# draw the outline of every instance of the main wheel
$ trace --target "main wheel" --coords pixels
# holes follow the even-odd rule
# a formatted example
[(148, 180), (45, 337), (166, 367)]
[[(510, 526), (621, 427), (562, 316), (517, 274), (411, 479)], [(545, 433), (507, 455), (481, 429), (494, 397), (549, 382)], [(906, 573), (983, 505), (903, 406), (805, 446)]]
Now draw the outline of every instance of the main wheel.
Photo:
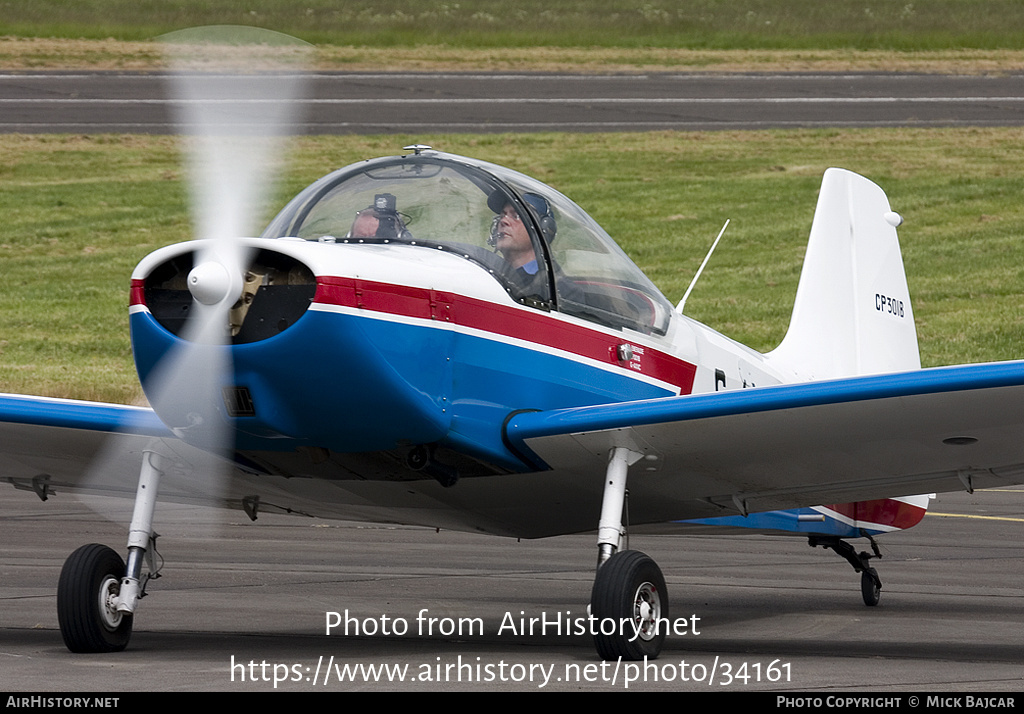
[(121, 579), (125, 573), (125, 565), (119, 554), (105, 545), (89, 544), (81, 547), (70, 555), (63, 566), (58, 584), (57, 601), (58, 620), (64, 641), (70, 651), (78, 653), (111, 652), (123, 650), (127, 645), (132, 631), (133, 615), (116, 611), (111, 603), (119, 593)]
[(591, 598), (591, 613), (594, 618), (595, 644), (598, 654), (605, 660), (621, 658), (628, 660), (653, 659), (660, 653), (668, 625), (668, 593), (662, 573), (653, 559), (638, 551), (621, 551), (609, 558), (597, 571)]
[(877, 574), (873, 568), (865, 568), (861, 574), (861, 583), (862, 597), (866, 606), (876, 606), (880, 598), (880, 584), (877, 578)]

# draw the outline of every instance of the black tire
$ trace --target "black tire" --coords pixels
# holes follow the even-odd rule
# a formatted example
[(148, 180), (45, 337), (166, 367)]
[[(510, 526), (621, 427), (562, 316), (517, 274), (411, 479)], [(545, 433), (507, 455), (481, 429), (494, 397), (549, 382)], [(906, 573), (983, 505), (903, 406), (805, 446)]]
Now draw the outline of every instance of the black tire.
[(108, 596), (119, 594), (121, 578), (125, 575), (125, 565), (119, 554), (105, 545), (89, 544), (79, 548), (67, 558), (61, 572), (57, 594), (58, 621), (65, 644), (71, 652), (82, 653), (114, 652), (124, 650), (131, 636), (133, 615), (116, 612), (105, 605)]
[(875, 606), (879, 603), (881, 586), (877, 579), (877, 575), (873, 568), (867, 568), (861, 572), (861, 588), (863, 601), (866, 606)]
[[(594, 618), (594, 641), (599, 656), (606, 660), (614, 660), (620, 657), (625, 660), (655, 659), (660, 652), (668, 625), (668, 595), (663, 575), (654, 560), (639, 551), (621, 551), (609, 558), (598, 570), (591, 595), (591, 613)], [(635, 627), (639, 627), (639, 635), (635, 636)]]

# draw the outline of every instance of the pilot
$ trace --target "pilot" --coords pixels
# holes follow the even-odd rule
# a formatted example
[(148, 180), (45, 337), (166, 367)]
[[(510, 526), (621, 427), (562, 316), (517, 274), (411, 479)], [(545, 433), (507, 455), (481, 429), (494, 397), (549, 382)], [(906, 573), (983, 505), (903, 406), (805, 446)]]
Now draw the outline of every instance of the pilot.
[(375, 194), (374, 204), (358, 212), (350, 230), (346, 238), (372, 238), (394, 240), (407, 240), (411, 238), (400, 213), (396, 210), (397, 200), (392, 193)]
[[(496, 215), (492, 223), (489, 244), (497, 250), (515, 272), (525, 276), (537, 275), (539, 268), (534, 246), (522, 217), (508, 195), (497, 189), (488, 197), (488, 206)], [(525, 193), (522, 198), (538, 216), (544, 238), (549, 241), (553, 239), (557, 229), (550, 207), (546, 199), (535, 193)]]
[[(510, 196), (501, 190), (495, 190), (488, 198), (488, 207), (496, 214), (492, 222), (488, 243), (505, 259), (507, 269), (503, 272), (512, 295), (527, 304), (548, 305), (551, 293), (547, 272), (539, 263), (536, 249), (526, 225)], [(524, 193), (522, 198), (539, 220), (543, 237), (550, 242), (556, 231), (556, 224), (547, 200), (535, 193)]]

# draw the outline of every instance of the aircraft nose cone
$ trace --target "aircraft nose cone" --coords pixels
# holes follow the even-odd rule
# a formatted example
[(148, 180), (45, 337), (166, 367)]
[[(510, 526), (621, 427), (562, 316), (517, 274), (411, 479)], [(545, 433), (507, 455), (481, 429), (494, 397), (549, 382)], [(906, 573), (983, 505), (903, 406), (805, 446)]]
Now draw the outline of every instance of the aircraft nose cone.
[(188, 288), (194, 299), (205, 305), (216, 305), (240, 291), (240, 287), (236, 290), (236, 283), (240, 283), (240, 280), (233, 280), (228, 270), (220, 263), (216, 261), (207, 261), (194, 267), (190, 272), (187, 279)]

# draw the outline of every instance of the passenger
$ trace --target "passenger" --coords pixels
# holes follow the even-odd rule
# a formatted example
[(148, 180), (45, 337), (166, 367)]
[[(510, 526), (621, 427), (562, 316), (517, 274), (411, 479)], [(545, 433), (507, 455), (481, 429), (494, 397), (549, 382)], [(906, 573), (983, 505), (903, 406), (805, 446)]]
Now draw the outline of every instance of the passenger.
[(346, 238), (373, 238), (391, 240), (410, 240), (411, 238), (400, 213), (396, 210), (397, 200), (393, 193), (375, 194), (374, 204), (358, 212), (350, 230)]
[(348, 237), (355, 238), (372, 238), (376, 236), (380, 223), (375, 211), (372, 207), (363, 210), (357, 213), (356, 218), (348, 234)]

